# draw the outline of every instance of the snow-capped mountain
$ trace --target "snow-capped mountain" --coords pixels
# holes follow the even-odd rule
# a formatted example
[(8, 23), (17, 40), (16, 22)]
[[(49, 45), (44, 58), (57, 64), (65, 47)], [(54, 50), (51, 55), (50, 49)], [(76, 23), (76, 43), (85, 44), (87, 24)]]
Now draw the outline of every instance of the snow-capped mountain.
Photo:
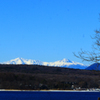
[(80, 63), (72, 61), (68, 59), (65, 59), (65, 58), (61, 60), (53, 62), (44, 62), (37, 60), (26, 59), (20, 58), (15, 58), (17, 59), (13, 59), (9, 61), (2, 63), (3, 64), (22, 64), (35, 65), (33, 64), (38, 65), (43, 65), (48, 66), (61, 67), (71, 68), (78, 69), (84, 69), (88, 66), (86, 66)]
[(13, 59), (9, 61), (2, 63), (3, 64), (25, 64), (32, 65), (33, 64), (42, 65), (42, 62), (38, 60), (25, 59), (21, 58), (15, 58), (17, 59)]
[(51, 66), (60, 67), (64, 67), (78, 69), (84, 69), (88, 66), (86, 66), (80, 63), (72, 61), (68, 59), (64, 59), (66, 58), (63, 59), (58, 61), (52, 62), (43, 62), (43, 65)]

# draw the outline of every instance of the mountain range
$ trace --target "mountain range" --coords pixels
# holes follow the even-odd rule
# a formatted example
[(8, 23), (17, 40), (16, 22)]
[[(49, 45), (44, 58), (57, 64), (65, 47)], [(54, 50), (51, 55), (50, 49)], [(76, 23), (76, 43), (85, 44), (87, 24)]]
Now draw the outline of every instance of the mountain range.
[(53, 62), (43, 62), (38, 60), (34, 60), (21, 58), (15, 58), (17, 59), (13, 59), (9, 61), (1, 63), (2, 64), (22, 64), (35, 65), (43, 65), (48, 66), (61, 67), (69, 68), (80, 69), (86, 69), (87, 67), (87, 66), (81, 63), (72, 61), (68, 59), (65, 58), (61, 60)]

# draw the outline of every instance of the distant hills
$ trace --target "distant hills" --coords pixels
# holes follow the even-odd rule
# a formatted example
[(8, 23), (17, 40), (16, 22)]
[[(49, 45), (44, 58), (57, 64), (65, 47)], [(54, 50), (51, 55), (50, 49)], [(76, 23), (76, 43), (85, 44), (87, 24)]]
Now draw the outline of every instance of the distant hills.
[(61, 60), (53, 62), (43, 62), (38, 60), (34, 60), (21, 58), (15, 58), (17, 59), (13, 59), (9, 61), (1, 63), (2, 64), (21, 64), (34, 65), (43, 65), (48, 66), (61, 67), (69, 68), (80, 69), (84, 69), (88, 67), (83, 64), (78, 62), (75, 62), (65, 58)]
[(86, 70), (100, 70), (100, 63), (95, 63), (86, 68)]

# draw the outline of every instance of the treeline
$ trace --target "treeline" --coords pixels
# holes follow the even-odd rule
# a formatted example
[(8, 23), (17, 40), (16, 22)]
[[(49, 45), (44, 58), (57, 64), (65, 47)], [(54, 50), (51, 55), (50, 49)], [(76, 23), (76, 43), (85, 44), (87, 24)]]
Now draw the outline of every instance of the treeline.
[(90, 71), (86, 70), (72, 69), (67, 68), (53, 67), (44, 66), (36, 65), (2, 65), (1, 63), (0, 68), (0, 89), (18, 89), (33, 90), (54, 89), (58, 89), (58, 90), (62, 89), (64, 90), (78, 88), (78, 87), (85, 88), (100, 88), (100, 71)]

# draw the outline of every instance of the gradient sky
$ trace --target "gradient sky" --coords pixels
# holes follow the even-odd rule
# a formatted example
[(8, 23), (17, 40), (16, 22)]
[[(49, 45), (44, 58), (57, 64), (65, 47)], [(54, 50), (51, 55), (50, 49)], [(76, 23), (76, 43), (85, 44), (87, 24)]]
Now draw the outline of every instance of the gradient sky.
[(3, 62), (20, 57), (27, 59), (39, 60), (44, 61), (50, 62), (60, 60), (64, 58), (70, 59), (70, 60), (78, 62), (85, 64), (89, 64), (88, 62), (84, 62), (73, 55), (73, 51), (77, 53), (81, 49), (90, 51), (93, 43), (93, 41), (90, 36), (96, 33), (93, 31), (100, 28), (99, 14), (100, 12), (100, 0), (0, 0), (0, 62)]

